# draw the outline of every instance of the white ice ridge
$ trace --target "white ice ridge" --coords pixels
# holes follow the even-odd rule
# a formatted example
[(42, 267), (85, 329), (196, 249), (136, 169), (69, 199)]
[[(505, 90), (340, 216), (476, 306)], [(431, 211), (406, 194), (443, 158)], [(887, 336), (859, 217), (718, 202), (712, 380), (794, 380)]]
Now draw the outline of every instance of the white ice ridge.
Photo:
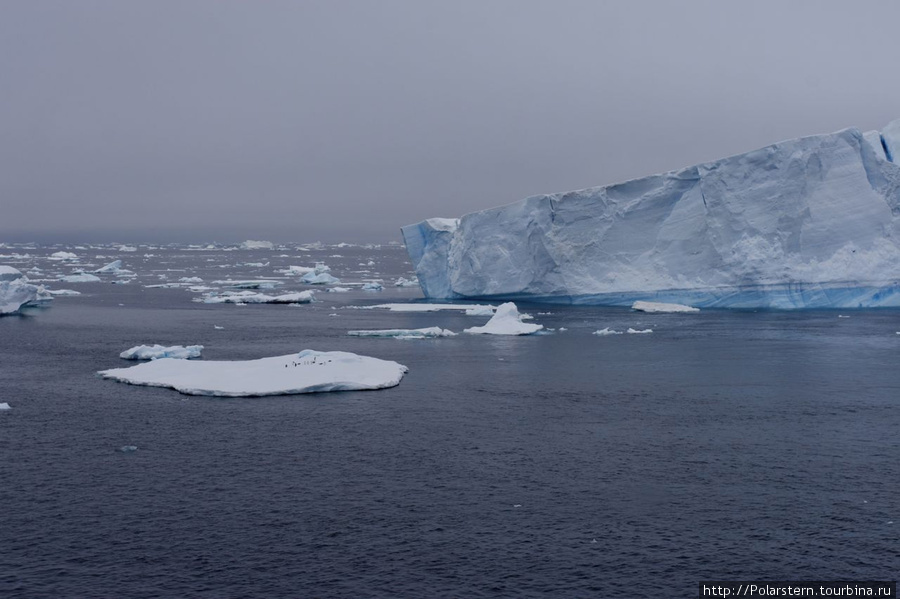
[(98, 269), (94, 270), (93, 272), (98, 274), (109, 273), (116, 273), (120, 272), (122, 265), (122, 260), (115, 260)]
[(531, 334), (543, 329), (543, 325), (526, 323), (521, 322), (521, 317), (515, 304), (510, 301), (499, 306), (490, 320), (483, 326), (464, 329), (464, 333), (477, 334), (510, 335), (526, 335)]
[(226, 291), (218, 294), (213, 293), (201, 298), (194, 300), (196, 301), (209, 304), (222, 303), (261, 303), (284, 304), (298, 304), (314, 302), (313, 291), (307, 291), (287, 293), (273, 296), (249, 291)]
[(388, 337), (400, 339), (419, 339), (445, 337), (456, 336), (452, 331), (435, 326), (433, 327), (414, 329), (394, 329), (372, 330), (356, 330), (348, 331), (348, 336), (367, 337)]
[(281, 395), (318, 392), (380, 389), (397, 386), (408, 369), (399, 363), (345, 352), (322, 352), (311, 350), (304, 350), (296, 354), (243, 361), (194, 361), (165, 358), (130, 367), (97, 372), (101, 377), (131, 384), (172, 388), (184, 394), (231, 397)]
[(121, 353), (120, 357), (124, 359), (135, 360), (154, 360), (163, 358), (186, 359), (199, 358), (204, 347), (200, 345), (180, 346), (182, 345), (170, 346), (166, 346), (158, 345), (143, 345), (133, 347)]
[(680, 304), (676, 304), (653, 302), (637, 301), (632, 305), (632, 309), (636, 311), (640, 311), (648, 313), (695, 313), (700, 311), (700, 309)]
[(521, 201), (453, 219), (431, 219), (401, 229), (425, 297), (439, 299), (526, 299), (546, 302), (630, 306), (636, 301), (675, 303), (699, 307), (753, 307), (786, 308), (900, 306), (900, 164), (900, 119), (873, 136), (854, 129), (789, 140), (740, 155), (627, 182), (566, 193), (534, 196)]

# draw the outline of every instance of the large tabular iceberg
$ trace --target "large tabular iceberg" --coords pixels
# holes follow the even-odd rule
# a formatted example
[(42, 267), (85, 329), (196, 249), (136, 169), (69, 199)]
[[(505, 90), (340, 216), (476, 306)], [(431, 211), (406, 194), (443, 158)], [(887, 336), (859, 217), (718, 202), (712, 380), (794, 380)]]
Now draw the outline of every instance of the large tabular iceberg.
[(854, 129), (784, 141), (749, 153), (619, 184), (565, 193), (535, 196), (508, 205), (466, 215), (460, 219), (430, 219), (401, 229), (425, 296), (432, 298), (524, 299), (547, 302), (629, 306), (636, 301), (670, 302), (700, 307), (789, 308), (900, 306), (900, 165), (900, 119), (880, 132), (863, 134)]

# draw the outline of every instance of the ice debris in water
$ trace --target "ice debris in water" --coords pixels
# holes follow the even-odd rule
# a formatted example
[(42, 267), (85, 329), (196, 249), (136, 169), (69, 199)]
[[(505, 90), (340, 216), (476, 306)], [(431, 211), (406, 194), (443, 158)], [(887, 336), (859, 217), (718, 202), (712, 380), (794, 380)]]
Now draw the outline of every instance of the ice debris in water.
[(184, 394), (229, 397), (264, 396), (320, 392), (380, 389), (397, 386), (408, 369), (400, 363), (340, 351), (326, 352), (304, 350), (298, 353), (246, 361), (195, 361), (164, 358), (128, 368), (119, 368), (97, 372), (100, 377), (131, 384), (172, 388)]
[(133, 347), (121, 353), (120, 357), (124, 359), (135, 360), (154, 360), (163, 358), (188, 359), (199, 358), (204, 347), (200, 345), (183, 346), (179, 345), (172, 346), (154, 345), (142, 345)]
[(139, 447), (132, 445), (126, 445), (119, 448), (119, 452), (124, 453), (132, 453), (137, 451)]
[(624, 332), (613, 330), (607, 327), (603, 329), (592, 332), (593, 335), (601, 336), (620, 335)]
[(383, 288), (382, 284), (375, 282), (366, 282), (362, 287), (363, 290), (372, 291), (381, 291)]
[(477, 334), (510, 335), (526, 335), (534, 333), (544, 328), (543, 325), (526, 323), (521, 322), (521, 317), (514, 302), (507, 302), (497, 307), (496, 311), (490, 320), (483, 326), (464, 329), (464, 333)]
[(274, 250), (274, 245), (272, 242), (263, 240), (246, 240), (239, 245), (240, 249), (245, 250)]
[(0, 411), (10, 410), (11, 408), (11, 406), (7, 403), (3, 402), (5, 403), (0, 403)]
[(373, 330), (355, 330), (347, 332), (349, 336), (366, 337), (390, 337), (400, 339), (419, 339), (456, 336), (456, 333), (436, 326), (432, 327), (415, 329), (395, 329)]
[(654, 302), (636, 301), (632, 306), (632, 310), (650, 313), (695, 313), (701, 311), (697, 308), (680, 304)]
[(314, 301), (314, 296), (312, 291), (307, 291), (288, 293), (273, 296), (249, 291), (226, 291), (219, 293), (211, 293), (194, 300), (203, 303), (211, 304), (222, 303), (231, 303), (244, 305), (250, 303), (259, 304), (259, 303), (282, 304), (302, 304), (309, 303)]
[(395, 286), (400, 287), (418, 287), (419, 285), (418, 281), (414, 276), (411, 280), (404, 277), (399, 277), (394, 284)]
[(653, 329), (649, 329), (637, 330), (633, 328), (628, 328), (626, 332), (629, 334), (648, 334), (653, 333)]

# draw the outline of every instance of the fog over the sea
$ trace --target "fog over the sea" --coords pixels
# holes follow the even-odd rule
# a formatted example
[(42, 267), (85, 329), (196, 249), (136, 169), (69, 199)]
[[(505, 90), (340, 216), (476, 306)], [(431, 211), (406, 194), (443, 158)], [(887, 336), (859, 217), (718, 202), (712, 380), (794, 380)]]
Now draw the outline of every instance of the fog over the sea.
[(537, 194), (611, 183), (734, 154), (787, 138), (846, 128), (878, 129), (900, 116), (899, 2), (891, 1), (628, 1), (354, 1), (8, 0), (0, 6), (0, 241), (141, 241), (270, 239), (274, 241), (387, 241), (400, 238), (398, 227), (432, 216), (456, 216)]

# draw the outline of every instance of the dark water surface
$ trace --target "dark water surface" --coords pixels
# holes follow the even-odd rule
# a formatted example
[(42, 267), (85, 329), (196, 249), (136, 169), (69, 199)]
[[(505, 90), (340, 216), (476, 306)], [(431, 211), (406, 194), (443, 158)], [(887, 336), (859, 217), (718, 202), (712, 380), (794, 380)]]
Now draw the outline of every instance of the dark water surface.
[[(421, 342), (347, 337), (348, 329), (440, 326), (457, 332), (487, 320), (456, 313), (404, 314), (342, 307), (417, 298), (420, 291), (389, 286), (409, 269), (400, 248), (329, 248), (311, 252), (186, 252), (155, 250), (152, 255), (72, 250), (100, 264), (120, 256), (141, 277), (128, 285), (53, 283), (85, 294), (55, 299), (51, 308), (0, 320), (0, 399), (14, 409), (0, 413), (0, 598), (32, 598), (695, 597), (700, 579), (896, 580), (900, 569), (900, 367), (900, 311), (784, 313), (707, 311), (694, 315), (645, 315), (621, 309), (519, 305), (556, 334), (513, 338), (463, 335)], [(125, 365), (118, 352), (143, 343), (204, 344), (203, 359), (250, 359), (311, 349), (348, 351), (398, 361), (411, 369), (399, 387), (380, 391), (238, 399), (188, 397), (166, 389), (130, 386), (96, 378), (95, 371)], [(323, 258), (345, 282), (382, 274), (387, 284), (383, 292), (320, 293), (318, 303), (302, 306), (200, 304), (184, 289), (146, 289), (170, 269), (167, 280), (196, 275), (207, 280), (271, 275), (287, 264), (309, 265)], [(15, 266), (68, 271), (43, 259), (53, 249), (37, 249)], [(654, 334), (599, 337), (590, 333), (601, 328), (653, 328)], [(230, 266), (253, 261), (270, 262), (268, 267)], [(304, 289), (292, 278), (283, 289)]]

